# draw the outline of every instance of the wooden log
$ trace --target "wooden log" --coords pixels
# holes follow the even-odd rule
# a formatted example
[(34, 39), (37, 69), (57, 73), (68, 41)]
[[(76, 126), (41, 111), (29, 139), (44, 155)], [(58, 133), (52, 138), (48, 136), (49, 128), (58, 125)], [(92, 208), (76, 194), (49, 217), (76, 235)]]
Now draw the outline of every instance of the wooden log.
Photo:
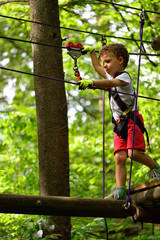
[(135, 204), (141, 206), (141, 205), (143, 206), (154, 205), (158, 205), (160, 209), (160, 186), (156, 187), (143, 191), (137, 192), (136, 192), (130, 195), (132, 200), (134, 200)]
[(124, 209), (125, 200), (110, 200), (102, 199), (80, 198), (61, 197), (57, 196), (42, 196), (24, 195), (4, 194), (0, 194), (0, 212), (3, 213), (27, 214), (40, 215), (68, 216), (91, 217), (95, 217), (118, 218), (125, 218), (132, 215), (136, 212), (134, 208), (130, 209)]
[(131, 189), (131, 198), (134, 202), (135, 203), (136, 213), (134, 217), (134, 220), (138, 222), (154, 223), (159, 224), (160, 222), (160, 181), (153, 181), (155, 182), (148, 183), (144, 183), (135, 187)]
[(153, 206), (151, 207), (145, 207), (147, 208), (140, 207), (136, 207), (136, 214), (134, 216), (134, 220), (137, 222), (151, 223), (160, 224), (160, 207), (155, 207), (157, 206), (153, 207)]

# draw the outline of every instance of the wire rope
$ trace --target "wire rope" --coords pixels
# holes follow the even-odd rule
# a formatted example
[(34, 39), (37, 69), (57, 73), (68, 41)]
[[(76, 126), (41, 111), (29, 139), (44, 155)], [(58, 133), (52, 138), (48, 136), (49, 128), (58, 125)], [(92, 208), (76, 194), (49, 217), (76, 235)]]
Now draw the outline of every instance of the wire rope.
[[(131, 9), (140, 11), (144, 10), (142, 8), (138, 8), (126, 5), (116, 3), (112, 2), (109, 2), (105, 0), (95, 0), (102, 3), (104, 3), (114, 5), (120, 7), (128, 8)], [(148, 10), (145, 10), (145, 12), (153, 13), (156, 14), (160, 14), (160, 12)]]
[[(32, 23), (43, 25), (51, 27), (54, 27), (67, 30), (79, 32), (89, 34), (91, 35), (102, 36), (100, 37), (104, 36), (108, 38), (123, 39), (121, 40), (131, 41), (135, 41), (140, 42), (140, 39), (136, 39), (123, 37), (118, 37), (116, 36), (103, 34), (99, 33), (95, 33), (91, 31), (79, 30), (80, 29), (70, 28), (59, 26), (57, 26), (50, 24), (34, 21), (24, 19), (13, 17), (2, 15), (0, 13), (0, 17), (8, 18), (11, 19), (16, 20), (23, 21), (27, 22)], [(151, 41), (143, 41), (143, 42), (151, 44), (153, 42)]]
[[(23, 42), (27, 43), (40, 45), (45, 46), (58, 48), (67, 49), (67, 47), (63, 46), (49, 44), (45, 43), (37, 42), (29, 40), (26, 40), (14, 38), (4, 36), (0, 36), (1, 39), (6, 39), (10, 41), (14, 41)], [(142, 53), (141, 55), (146, 56), (158, 56), (156, 57), (160, 56), (160, 54), (143, 53)], [(139, 55), (139, 53), (128, 53), (131, 55)], [(74, 49), (76, 50), (74, 51), (80, 51), (78, 50)], [(100, 52), (98, 51), (96, 50), (96, 52)]]

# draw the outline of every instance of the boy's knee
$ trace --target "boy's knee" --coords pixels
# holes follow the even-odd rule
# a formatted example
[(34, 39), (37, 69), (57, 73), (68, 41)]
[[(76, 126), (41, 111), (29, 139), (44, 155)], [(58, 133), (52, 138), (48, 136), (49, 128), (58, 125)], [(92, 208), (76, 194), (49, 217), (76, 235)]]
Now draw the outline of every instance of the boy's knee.
[(127, 155), (126, 151), (117, 151), (115, 155), (115, 158), (116, 164), (125, 164), (126, 163)]
[[(140, 151), (136, 149), (134, 149), (133, 152), (133, 159), (137, 159), (135, 158), (139, 155)], [(128, 157), (131, 158), (132, 154), (132, 149), (128, 149)]]

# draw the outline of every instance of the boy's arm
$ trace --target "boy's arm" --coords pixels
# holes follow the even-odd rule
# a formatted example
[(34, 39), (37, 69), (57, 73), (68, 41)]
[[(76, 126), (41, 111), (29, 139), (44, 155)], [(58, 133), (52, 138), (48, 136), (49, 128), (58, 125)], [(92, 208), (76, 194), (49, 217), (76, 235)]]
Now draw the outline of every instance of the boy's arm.
[(79, 83), (79, 88), (80, 90), (84, 90), (88, 87), (93, 87), (97, 88), (108, 89), (114, 87), (121, 86), (125, 86), (129, 84), (129, 83), (123, 81), (118, 79), (110, 79), (112, 80), (105, 79), (102, 79), (98, 80), (81, 80)]
[(100, 63), (99, 59), (98, 59), (95, 51), (93, 50), (91, 53), (92, 64), (96, 72), (102, 76), (102, 77), (106, 79), (106, 74), (105, 70)]
[(102, 77), (106, 79), (106, 73), (104, 69), (100, 63), (99, 59), (98, 59), (95, 51), (92, 46), (84, 46), (83, 50), (81, 51), (84, 52), (89, 52), (91, 56), (92, 64), (96, 72), (102, 76)]
[(127, 86), (129, 83), (126, 82), (118, 79), (116, 78), (114, 79), (109, 80), (107, 79), (93, 80), (93, 86), (97, 87), (98, 88), (109, 88), (121, 86)]

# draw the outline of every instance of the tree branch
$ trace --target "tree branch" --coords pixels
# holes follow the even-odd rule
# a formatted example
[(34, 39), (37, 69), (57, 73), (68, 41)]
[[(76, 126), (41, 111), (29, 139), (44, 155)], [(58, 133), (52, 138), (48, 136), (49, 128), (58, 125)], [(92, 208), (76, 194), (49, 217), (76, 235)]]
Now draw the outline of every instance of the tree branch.
[(1, 5), (14, 2), (29, 2), (29, 0), (6, 0), (1, 2), (0, 1), (0, 5)]

